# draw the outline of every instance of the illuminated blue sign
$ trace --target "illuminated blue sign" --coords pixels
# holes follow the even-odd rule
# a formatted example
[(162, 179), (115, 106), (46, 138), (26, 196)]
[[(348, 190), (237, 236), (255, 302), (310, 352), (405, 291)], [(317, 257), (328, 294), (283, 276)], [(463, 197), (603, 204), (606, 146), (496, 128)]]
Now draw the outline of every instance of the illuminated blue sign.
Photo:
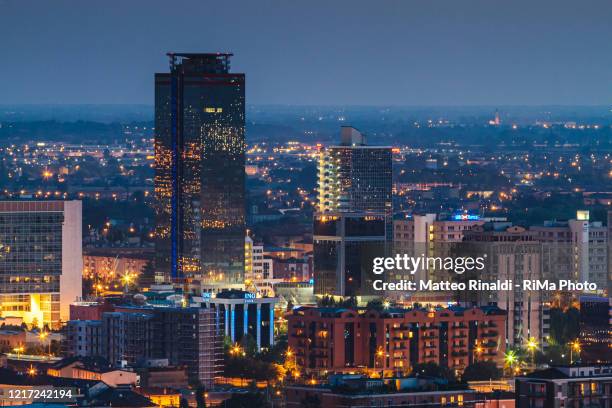
[(464, 213), (460, 214), (456, 214), (453, 216), (453, 220), (456, 221), (465, 221), (470, 220), (475, 221), (480, 220), (480, 216), (476, 215), (472, 215)]

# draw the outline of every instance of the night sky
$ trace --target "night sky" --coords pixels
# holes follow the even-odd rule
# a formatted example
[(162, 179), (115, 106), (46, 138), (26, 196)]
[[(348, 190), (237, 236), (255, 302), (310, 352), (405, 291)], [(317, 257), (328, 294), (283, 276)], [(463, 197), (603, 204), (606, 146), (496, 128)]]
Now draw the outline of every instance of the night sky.
[(448, 105), (537, 105), (541, 104), (592, 105), (612, 103), (612, 0), (418, 0), (246, 0), (242, 1), (118, 0), (113, 1), (55, 0), (0, 0), (0, 104), (46, 103), (81, 104), (111, 103), (116, 104), (153, 103), (153, 73), (167, 70), (166, 52), (234, 52), (233, 70), (247, 73), (247, 102), (254, 104)]

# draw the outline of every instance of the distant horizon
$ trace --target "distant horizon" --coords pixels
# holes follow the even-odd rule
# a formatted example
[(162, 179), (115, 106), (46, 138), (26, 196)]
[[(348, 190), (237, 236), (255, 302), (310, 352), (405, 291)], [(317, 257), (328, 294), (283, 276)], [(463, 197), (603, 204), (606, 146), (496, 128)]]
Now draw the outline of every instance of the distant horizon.
[[(570, 108), (574, 107), (579, 108), (609, 108), (612, 112), (612, 103), (592, 104), (459, 104), (455, 105), (451, 104), (435, 104), (413, 105), (387, 104), (307, 104), (281, 103), (248, 103), (247, 101), (246, 106), (285, 107), (293, 107), (302, 108), (315, 107), (323, 107), (332, 108), (336, 107), (359, 108), (378, 108), (382, 107), (397, 108), (493, 108), (534, 108), (549, 107)], [(13, 104), (9, 103), (0, 103), (0, 107), (56, 107), (78, 107), (99, 106), (120, 107), (124, 106), (131, 107), (149, 107), (154, 108), (154, 104), (142, 103), (17, 103)]]

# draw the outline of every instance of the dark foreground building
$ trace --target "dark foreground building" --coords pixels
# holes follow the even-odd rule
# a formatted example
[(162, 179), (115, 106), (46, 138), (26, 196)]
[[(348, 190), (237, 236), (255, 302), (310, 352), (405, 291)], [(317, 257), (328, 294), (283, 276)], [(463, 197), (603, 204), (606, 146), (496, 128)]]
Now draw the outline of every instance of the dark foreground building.
[(222, 336), (217, 330), (214, 310), (195, 307), (116, 307), (116, 311), (102, 313), (101, 320), (93, 321), (71, 320), (66, 323), (64, 349), (67, 356), (91, 357), (100, 356), (108, 360), (113, 367), (145, 367), (150, 360), (167, 359), (169, 365), (185, 367), (189, 380), (193, 383), (199, 383), (211, 388), (215, 377), (220, 373), (222, 354)]
[(516, 408), (546, 408), (591, 407), (606, 408), (612, 406), (612, 366), (577, 366), (569, 366), (555, 367), (531, 373), (523, 377), (517, 377), (515, 386), (516, 394)]
[(597, 364), (601, 363), (612, 364), (612, 318), (610, 313), (612, 309), (610, 299), (606, 297), (588, 296), (580, 296), (580, 358), (583, 363), (588, 364)]
[(170, 72), (155, 74), (155, 186), (156, 208), (156, 270), (174, 281), (194, 278), (209, 288), (241, 286), (244, 279), (245, 193), (245, 74), (230, 73), (230, 54), (212, 53), (170, 53)]

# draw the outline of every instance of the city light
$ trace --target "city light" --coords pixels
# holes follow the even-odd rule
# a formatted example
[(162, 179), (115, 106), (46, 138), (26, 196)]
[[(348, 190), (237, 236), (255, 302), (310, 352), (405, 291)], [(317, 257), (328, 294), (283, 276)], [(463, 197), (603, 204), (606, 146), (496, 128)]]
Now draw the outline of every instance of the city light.
[(504, 357), (504, 359), (507, 365), (511, 366), (511, 367), (518, 362), (518, 357), (515, 351), (511, 350), (510, 350), (508, 351), (507, 351)]

